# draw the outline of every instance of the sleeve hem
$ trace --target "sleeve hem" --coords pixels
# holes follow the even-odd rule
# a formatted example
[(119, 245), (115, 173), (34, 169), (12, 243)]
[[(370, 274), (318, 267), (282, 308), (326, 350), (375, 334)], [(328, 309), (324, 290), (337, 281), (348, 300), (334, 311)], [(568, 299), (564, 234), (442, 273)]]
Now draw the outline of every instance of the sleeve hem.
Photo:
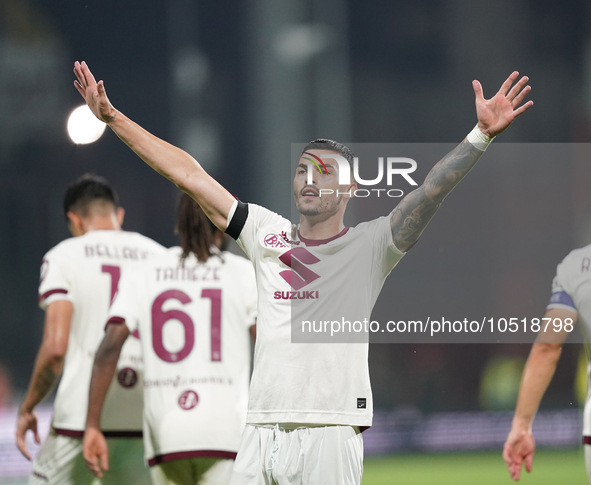
[(63, 289), (55, 289), (47, 291), (39, 296), (38, 300), (38, 304), (41, 309), (45, 310), (48, 305), (56, 301), (60, 301), (64, 300), (67, 301), (71, 301), (70, 295), (67, 290)]
[(55, 289), (49, 290), (40, 295), (38, 300), (40, 304), (43, 300), (45, 300), (50, 296), (56, 294), (66, 294), (69, 292), (65, 289), (57, 288), (59, 289)]
[(124, 317), (118, 316), (111, 316), (107, 321), (105, 325), (105, 332), (109, 324), (126, 324), (126, 320)]

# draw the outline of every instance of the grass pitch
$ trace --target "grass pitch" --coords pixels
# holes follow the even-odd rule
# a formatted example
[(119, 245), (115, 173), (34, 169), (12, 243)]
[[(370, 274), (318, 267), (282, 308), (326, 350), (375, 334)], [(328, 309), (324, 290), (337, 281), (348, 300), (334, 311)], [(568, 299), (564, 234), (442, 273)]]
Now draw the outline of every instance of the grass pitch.
[[(563, 451), (541, 450), (536, 453), (532, 474), (523, 473), (520, 482), (513, 482), (510, 478), (499, 451), (487, 452), (436, 454), (410, 454), (382, 457), (369, 457), (364, 460), (364, 475), (362, 485), (508, 485), (516, 483), (526, 485), (589, 485), (585, 469), (583, 449)], [(0, 485), (26, 485), (26, 479), (4, 479), (0, 478)]]
[(543, 450), (537, 451), (534, 458), (533, 469), (530, 475), (523, 470), (520, 482), (513, 482), (510, 478), (501, 455), (501, 451), (470, 453), (426, 454), (399, 455), (383, 457), (372, 457), (364, 459), (364, 470), (363, 485), (499, 485), (517, 483), (525, 485), (548, 485), (552, 484), (589, 485), (585, 469), (583, 449), (563, 451)]

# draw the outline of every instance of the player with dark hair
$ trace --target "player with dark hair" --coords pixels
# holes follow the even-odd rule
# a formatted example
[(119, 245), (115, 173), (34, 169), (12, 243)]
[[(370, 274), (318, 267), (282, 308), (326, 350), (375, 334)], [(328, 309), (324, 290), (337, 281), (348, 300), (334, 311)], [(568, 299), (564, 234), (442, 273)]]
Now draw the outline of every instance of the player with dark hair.
[[(54, 405), (51, 431), (34, 461), (29, 484), (90, 484), (94, 478), (85, 467), (82, 452), (82, 439), (86, 417), (91, 370), (95, 352), (102, 338), (107, 312), (117, 289), (120, 276), (131, 263), (147, 259), (165, 250), (159, 244), (137, 233), (121, 231), (125, 211), (119, 206), (117, 193), (105, 178), (86, 173), (67, 188), (64, 199), (64, 211), (73, 237), (62, 242), (48, 252), (42, 261), (39, 303), (46, 313), (43, 339), (37, 357), (30, 385), (20, 409), (16, 434), (17, 445), (24, 456), (31, 460), (26, 443), (26, 431), (32, 429), (36, 441), (40, 443), (35, 408), (50, 391), (62, 374)], [(140, 484), (149, 483), (149, 475), (142, 459), (142, 421), (141, 362), (138, 339), (131, 339), (117, 364), (117, 376), (111, 381), (101, 426), (117, 453), (117, 459), (110, 474), (105, 477), (104, 483), (119, 483)]]
[(85, 174), (78, 179), (67, 188), (64, 197), (63, 205), (65, 218), (68, 219), (68, 212), (78, 214), (83, 217), (87, 217), (91, 208), (96, 213), (100, 213), (108, 217), (113, 207), (119, 210), (119, 199), (118, 194), (105, 178), (94, 174)]
[(184, 193), (180, 198), (177, 225), (181, 246), (172, 248), (165, 253), (128, 272), (121, 280), (119, 292), (109, 312), (105, 336), (96, 354), (90, 388), (90, 396), (84, 443), (84, 455), (91, 470), (100, 477), (108, 465), (107, 443), (100, 430), (99, 423), (103, 401), (114, 372), (120, 351), (129, 335), (136, 330), (140, 333), (144, 366), (144, 410), (146, 459), (151, 468), (152, 481), (156, 485), (228, 484), (246, 418), (250, 361), (249, 329), (253, 334), (256, 311), (256, 284), (252, 264), (244, 258), (221, 250), (228, 237), (212, 224), (195, 201)]
[(353, 170), (353, 166), (354, 158), (353, 153), (348, 147), (341, 143), (328, 139), (324, 139), (320, 138), (322, 139), (317, 139), (310, 142), (305, 146), (303, 151), (304, 153), (310, 150), (323, 150), (331, 152), (340, 154), (346, 159), (350, 166), (351, 170)]
[[(259, 205), (241, 203), (204, 171), (194, 158), (185, 152), (153, 136), (114, 108), (107, 98), (103, 82), (96, 82), (86, 64), (76, 62), (74, 69), (77, 79), (75, 86), (96, 116), (104, 122), (149, 165), (193, 197), (216, 226), (237, 240), (255, 266), (258, 295), (258, 331), (246, 427), (234, 469), (232, 483), (236, 485), (273, 483), (288, 484), (357, 484), (361, 483), (363, 447), (360, 430), (371, 425), (373, 404), (369, 379), (367, 343), (291, 344), (291, 325), (294, 309), (299, 315), (342, 316), (351, 321), (368, 319), (386, 277), (408, 249), (415, 243), (445, 198), (477, 162), (492, 139), (507, 128), (515, 118), (532, 106), (532, 101), (521, 104), (530, 89), (527, 78), (513, 72), (491, 99), (485, 100), (479, 81), (473, 81), (478, 122), (470, 134), (429, 172), (423, 185), (404, 197), (389, 215), (351, 228), (345, 227), (343, 220), (346, 207), (355, 184), (339, 185), (339, 147), (335, 146), (308, 149), (300, 159), (293, 183), (296, 206), (300, 214), (299, 226)], [(307, 159), (311, 156), (321, 158), (325, 166), (320, 170)]]

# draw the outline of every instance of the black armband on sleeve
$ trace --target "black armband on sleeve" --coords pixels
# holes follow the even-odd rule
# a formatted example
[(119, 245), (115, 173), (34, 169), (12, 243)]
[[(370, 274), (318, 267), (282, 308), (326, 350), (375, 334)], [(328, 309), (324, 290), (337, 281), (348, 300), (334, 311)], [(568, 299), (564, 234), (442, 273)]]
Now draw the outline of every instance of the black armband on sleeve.
[(238, 201), (236, 209), (230, 222), (227, 227), (225, 232), (234, 239), (237, 240), (246, 222), (249, 213), (248, 204)]

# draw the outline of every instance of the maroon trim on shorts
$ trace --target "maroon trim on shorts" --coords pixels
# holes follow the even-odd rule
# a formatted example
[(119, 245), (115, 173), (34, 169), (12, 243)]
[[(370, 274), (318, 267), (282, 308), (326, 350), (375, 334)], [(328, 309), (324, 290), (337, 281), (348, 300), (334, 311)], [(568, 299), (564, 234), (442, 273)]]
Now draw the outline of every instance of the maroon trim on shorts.
[[(113, 431), (103, 431), (103, 435), (107, 438), (143, 438), (143, 431), (117, 430)], [(54, 428), (55, 434), (76, 438), (83, 438), (84, 434), (84, 431), (69, 430), (65, 429), (58, 428)]]
[(61, 435), (76, 438), (82, 438), (84, 434), (84, 432), (82, 431), (70, 430), (58, 428), (54, 428), (54, 432), (55, 431), (57, 435)]
[(583, 436), (583, 438), (582, 443), (585, 444), (591, 445), (591, 436)]
[(340, 233), (330, 238), (324, 239), (309, 239), (302, 237), (298, 229), (298, 233), (299, 239), (307, 246), (317, 246), (325, 244), (330, 242), (340, 237), (345, 235), (348, 231), (350, 227), (345, 227)]
[(46, 292), (39, 297), (38, 302), (40, 302), (44, 300), (50, 296), (54, 294), (58, 294), (59, 293), (63, 294), (67, 294), (69, 290), (61, 289), (54, 289)]
[(235, 460), (238, 453), (218, 450), (194, 450), (192, 451), (187, 451), (163, 454), (164, 455), (157, 455), (148, 460), (148, 465), (151, 467), (158, 464), (176, 460), (193, 458), (204, 457), (222, 458)]

